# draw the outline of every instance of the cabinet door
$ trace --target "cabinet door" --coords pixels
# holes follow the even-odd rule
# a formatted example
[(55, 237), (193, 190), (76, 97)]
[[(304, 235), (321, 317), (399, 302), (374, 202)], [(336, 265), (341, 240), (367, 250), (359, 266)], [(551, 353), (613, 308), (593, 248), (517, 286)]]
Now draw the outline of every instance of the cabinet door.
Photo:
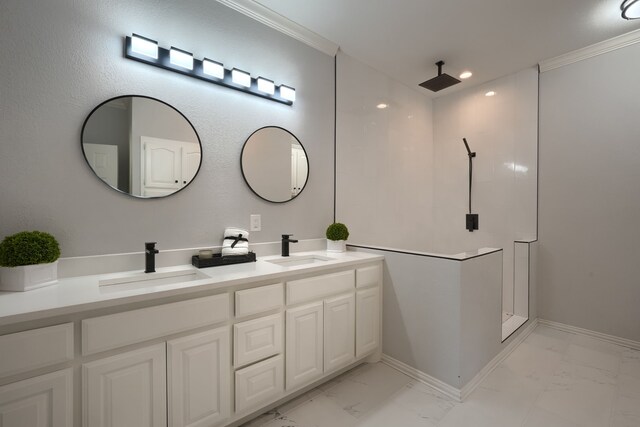
[(377, 348), (379, 344), (380, 328), (380, 290), (378, 286), (373, 288), (357, 291), (356, 296), (356, 357), (360, 357), (372, 351)]
[(0, 387), (0, 427), (73, 427), (72, 404), (72, 369), (68, 369), (32, 378)]
[(354, 360), (355, 334), (355, 295), (352, 293), (347, 295), (341, 296), (326, 300), (324, 304), (324, 371), (328, 372), (346, 366)]
[(230, 417), (230, 337), (229, 326), (173, 340), (168, 342), (168, 375), (169, 427), (198, 427), (218, 425)]
[(309, 383), (321, 376), (323, 372), (323, 301), (288, 310), (286, 316), (286, 389), (292, 389)]
[(83, 414), (85, 427), (158, 427), (167, 425), (166, 414), (166, 354), (165, 343), (156, 345), (88, 363), (83, 365)]

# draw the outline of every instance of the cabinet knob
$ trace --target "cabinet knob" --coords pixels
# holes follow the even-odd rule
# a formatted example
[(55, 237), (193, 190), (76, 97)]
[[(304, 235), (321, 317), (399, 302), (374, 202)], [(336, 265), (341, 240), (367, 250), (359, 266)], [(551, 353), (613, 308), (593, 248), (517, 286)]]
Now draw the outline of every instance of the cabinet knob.
[(175, 183), (178, 183), (178, 180), (175, 180)]

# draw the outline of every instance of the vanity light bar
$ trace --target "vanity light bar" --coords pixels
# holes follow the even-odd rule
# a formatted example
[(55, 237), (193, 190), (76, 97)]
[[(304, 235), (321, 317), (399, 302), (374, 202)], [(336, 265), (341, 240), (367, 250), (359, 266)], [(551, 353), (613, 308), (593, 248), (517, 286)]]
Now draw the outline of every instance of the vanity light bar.
[(202, 60), (197, 59), (189, 52), (173, 47), (169, 49), (159, 47), (157, 41), (134, 34), (125, 38), (125, 49), (124, 56), (129, 59), (144, 63), (240, 91), (291, 106), (295, 100), (295, 89), (285, 85), (276, 86), (273, 81), (262, 77), (254, 78), (247, 72), (234, 68), (230, 69), (224, 68), (223, 64), (206, 58)]

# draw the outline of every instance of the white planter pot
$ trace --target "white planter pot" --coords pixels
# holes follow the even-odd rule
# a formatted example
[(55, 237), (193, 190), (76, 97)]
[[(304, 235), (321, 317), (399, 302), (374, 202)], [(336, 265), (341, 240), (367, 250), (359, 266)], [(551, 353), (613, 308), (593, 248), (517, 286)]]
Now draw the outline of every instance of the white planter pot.
[(57, 271), (58, 261), (50, 263), (13, 267), (0, 267), (0, 291), (26, 291), (54, 284), (57, 282)]
[(346, 250), (346, 241), (344, 240), (339, 240), (335, 241), (327, 239), (327, 252), (345, 252)]

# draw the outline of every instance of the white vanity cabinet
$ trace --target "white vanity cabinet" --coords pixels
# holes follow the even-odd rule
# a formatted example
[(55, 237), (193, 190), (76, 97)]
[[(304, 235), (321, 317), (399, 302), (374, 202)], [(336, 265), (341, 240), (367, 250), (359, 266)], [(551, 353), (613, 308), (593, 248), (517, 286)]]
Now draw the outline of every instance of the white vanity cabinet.
[(0, 426), (5, 427), (73, 427), (72, 404), (72, 373), (70, 368), (49, 374), (39, 376), (0, 387)]
[(376, 263), (366, 267), (327, 274), (287, 282), (286, 341), (286, 390), (294, 390), (309, 384), (322, 377), (344, 368), (374, 352), (380, 345), (380, 309), (381, 263)]
[(287, 310), (286, 319), (286, 389), (293, 389), (317, 379), (323, 375), (323, 301), (318, 302)]
[(166, 426), (166, 354), (165, 343), (155, 345), (84, 364), (82, 369), (83, 383), (84, 427), (124, 426), (153, 427)]
[[(284, 358), (282, 354), (284, 350), (284, 287), (282, 282), (276, 284), (243, 290), (235, 292), (235, 316), (241, 321), (233, 325), (234, 347), (233, 364), (235, 368), (235, 414), (245, 414), (277, 399), (284, 394)], [(244, 321), (244, 317), (259, 315), (262, 317)]]
[(377, 349), (380, 345), (381, 333), (381, 297), (382, 275), (382, 268), (380, 264), (360, 268), (356, 270), (356, 337), (355, 356), (358, 358)]
[(355, 344), (355, 298), (353, 293), (328, 299), (324, 301), (324, 372), (327, 373), (348, 365), (355, 360), (355, 354), (354, 350)]
[[(51, 373), (37, 376), (0, 386), (0, 427), (69, 427), (73, 425), (72, 405), (73, 401), (73, 374), (71, 369), (62, 369)], [(72, 322), (29, 330), (0, 336), (0, 378), (43, 368), (55, 369), (56, 365), (64, 364), (74, 359), (74, 336)]]
[[(222, 425), (230, 416), (230, 326), (225, 325), (139, 349), (118, 354), (83, 364), (83, 418), (85, 427), (125, 426), (148, 427), (191, 427)], [(198, 298), (82, 320), (83, 352), (89, 354), (99, 351), (104, 351), (208, 325), (229, 321), (230, 302), (228, 293)]]
[[(151, 299), (150, 292), (103, 301), (85, 302), (75, 311), (65, 304), (64, 295), (77, 293), (60, 286), (60, 311), (48, 317), (33, 317), (12, 322), (0, 323), (0, 427), (221, 427), (238, 424), (280, 402), (364, 361), (379, 361), (380, 347), (382, 269), (381, 256), (362, 253), (344, 256), (344, 260), (323, 266), (274, 269), (273, 265), (264, 269), (266, 275), (223, 283), (195, 281), (197, 289), (186, 288)], [(73, 280), (85, 286), (79, 277)]]
[(205, 427), (220, 425), (231, 416), (230, 395), (230, 338), (229, 327), (223, 327), (172, 340), (167, 342), (168, 409), (168, 426), (173, 427)]

